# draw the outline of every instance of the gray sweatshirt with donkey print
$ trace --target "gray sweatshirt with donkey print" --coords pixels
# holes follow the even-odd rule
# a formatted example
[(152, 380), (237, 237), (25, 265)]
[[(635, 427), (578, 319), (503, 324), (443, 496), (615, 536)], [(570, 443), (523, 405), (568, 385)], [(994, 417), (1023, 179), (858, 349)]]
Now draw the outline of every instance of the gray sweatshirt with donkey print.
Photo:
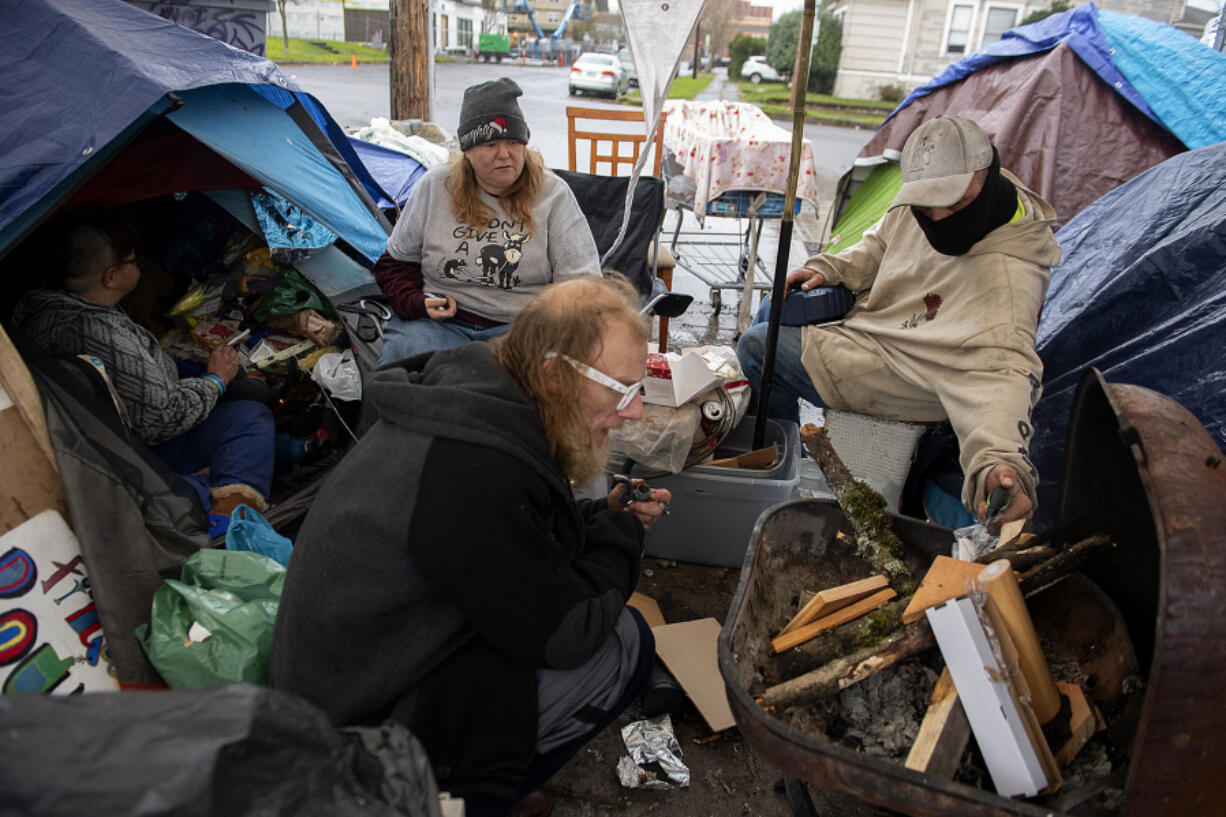
[(450, 165), (429, 170), (415, 185), (387, 244), (387, 254), (400, 261), (420, 263), (424, 292), (455, 298), (459, 308), (496, 322), (506, 323), (547, 284), (575, 275), (600, 274), (599, 255), (588, 224), (567, 184), (548, 170), (532, 211), (534, 224), (531, 232), (504, 212), (497, 198), (481, 192), (484, 202), (497, 216), (481, 227), (458, 223), (452, 214), (451, 197), (445, 187)]

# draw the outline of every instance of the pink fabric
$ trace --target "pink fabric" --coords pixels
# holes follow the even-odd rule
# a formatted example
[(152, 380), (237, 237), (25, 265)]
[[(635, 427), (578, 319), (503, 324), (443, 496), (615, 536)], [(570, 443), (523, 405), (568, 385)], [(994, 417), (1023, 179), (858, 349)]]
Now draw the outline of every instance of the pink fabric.
[[(791, 148), (791, 132), (774, 124), (757, 106), (746, 103), (718, 101), (694, 102), (675, 100), (666, 104), (667, 115), (664, 139), (665, 146), (673, 151), (686, 176), (697, 184), (692, 211), (700, 215), (706, 212), (707, 203), (725, 192), (734, 190), (765, 191), (786, 194)], [(818, 189), (811, 142), (804, 139), (796, 193), (796, 197), (818, 205)]]

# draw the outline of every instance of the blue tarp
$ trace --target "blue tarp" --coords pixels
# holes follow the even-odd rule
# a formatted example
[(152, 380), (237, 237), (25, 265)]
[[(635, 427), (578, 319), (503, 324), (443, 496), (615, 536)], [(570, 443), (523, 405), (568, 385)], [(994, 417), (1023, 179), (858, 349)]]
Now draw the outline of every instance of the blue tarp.
[[(340, 171), (327, 161), (285, 109), (296, 99), (331, 138), (340, 132), (318, 103), (300, 91), (273, 63), (177, 25), (119, 0), (19, 0), (5, 4), (4, 24), (0, 28), (0, 131), (5, 135), (0, 151), (0, 250), (5, 249), (107, 161), (147, 119), (173, 108), (179, 97), (185, 103), (169, 117), (233, 162), (331, 227), (367, 258), (376, 259), (386, 241), (386, 230)], [(265, 163), (273, 149), (262, 141), (272, 131), (293, 141), (290, 150), (282, 140), (279, 148), (294, 157), (271, 167)], [(354, 155), (346, 140), (334, 150), (341, 156)], [(202, 109), (219, 118), (215, 123), (202, 122)], [(305, 192), (307, 181), (317, 186)], [(279, 95), (285, 105), (272, 102)]]
[(350, 138), (349, 143), (361, 161), (370, 172), (375, 181), (385, 190), (396, 206), (403, 206), (407, 199), (409, 191), (426, 170), (417, 160), (401, 152), (355, 138)]
[(286, 112), (270, 104), (246, 85), (226, 84), (210, 86), (182, 92), (183, 106), (167, 114), (167, 118), (253, 177), (296, 204), (372, 260), (377, 260), (386, 245), (387, 233), (375, 219), (336, 167), (324, 157)]
[(1072, 9), (1005, 32), (1002, 39), (948, 66), (932, 80), (912, 91), (890, 116), (916, 100), (983, 69), (1007, 60), (1049, 50), (1064, 41), (1078, 57), (1134, 107), (1193, 149), (1226, 140), (1226, 57), (1177, 29), (1145, 18), (1099, 10), (1092, 2)]
[(1086, 366), (1098, 367), (1108, 382), (1142, 385), (1173, 398), (1198, 418), (1221, 447), (1226, 448), (1226, 354), (1222, 353), (1226, 330), (1226, 142), (1178, 155), (1130, 180), (1083, 210), (1057, 233), (1064, 257), (1054, 272), (1037, 336), (1037, 350), (1044, 363), (1044, 394), (1035, 411), (1031, 454), (1042, 476), (1039, 507), (1052, 514), (1058, 506), (1057, 492), (1064, 454), (1067, 421), (1078, 382)]

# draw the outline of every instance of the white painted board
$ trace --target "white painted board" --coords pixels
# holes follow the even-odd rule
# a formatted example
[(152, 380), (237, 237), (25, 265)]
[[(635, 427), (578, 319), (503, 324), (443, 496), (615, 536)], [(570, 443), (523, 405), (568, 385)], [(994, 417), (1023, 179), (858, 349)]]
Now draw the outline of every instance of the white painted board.
[(949, 670), (997, 792), (1003, 796), (1033, 796), (1045, 788), (1049, 782), (1028, 736), (1023, 717), (1005, 679), (1007, 674), (999, 665), (991, 649), (988, 639), (970, 598), (958, 598), (927, 609), (926, 614)]

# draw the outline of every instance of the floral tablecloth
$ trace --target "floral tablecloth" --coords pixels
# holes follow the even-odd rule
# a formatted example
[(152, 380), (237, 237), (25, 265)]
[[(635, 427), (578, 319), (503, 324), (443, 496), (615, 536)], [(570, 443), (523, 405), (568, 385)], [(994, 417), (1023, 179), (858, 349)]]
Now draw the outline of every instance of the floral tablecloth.
[[(665, 105), (666, 119), (664, 142), (695, 187), (693, 211), (700, 215), (706, 213), (707, 203), (725, 192), (739, 190), (786, 194), (791, 148), (791, 133), (775, 124), (755, 105), (737, 102), (672, 100)], [(811, 143), (806, 139), (803, 143), (796, 196), (818, 206), (818, 190)]]

